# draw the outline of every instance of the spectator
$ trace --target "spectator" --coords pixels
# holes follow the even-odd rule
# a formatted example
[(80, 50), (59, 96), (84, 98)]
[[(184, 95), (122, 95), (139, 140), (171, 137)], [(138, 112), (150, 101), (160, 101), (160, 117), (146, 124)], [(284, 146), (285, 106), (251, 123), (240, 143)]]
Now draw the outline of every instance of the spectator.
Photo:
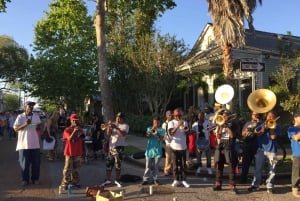
[[(16, 150), (19, 152), (19, 161), (21, 169), (22, 177), (22, 181), (21, 185), (24, 186), (28, 185), (31, 179), (32, 184), (39, 184), (40, 170), (40, 148), (39, 137), (37, 133), (37, 129), (40, 125), (41, 121), (37, 113), (33, 113), (33, 109), (36, 102), (27, 101), (25, 104), (25, 111), (17, 116), (13, 126), (14, 130), (18, 133), (18, 137)], [(29, 176), (31, 171), (31, 177)]]

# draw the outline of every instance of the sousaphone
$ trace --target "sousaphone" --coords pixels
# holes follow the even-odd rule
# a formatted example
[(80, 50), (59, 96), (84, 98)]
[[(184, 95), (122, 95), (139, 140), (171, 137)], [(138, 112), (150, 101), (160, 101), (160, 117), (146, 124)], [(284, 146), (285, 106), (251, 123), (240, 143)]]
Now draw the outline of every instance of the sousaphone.
[(225, 84), (220, 86), (219, 86), (216, 91), (215, 94), (215, 98), (216, 102), (218, 102), (220, 104), (225, 104), (229, 103), (232, 99), (234, 95), (234, 90), (232, 86), (227, 84)]
[(248, 96), (247, 101), (248, 106), (253, 112), (260, 113), (265, 113), (273, 109), (276, 104), (277, 99), (275, 94), (270, 90), (266, 89), (259, 89), (254, 91)]

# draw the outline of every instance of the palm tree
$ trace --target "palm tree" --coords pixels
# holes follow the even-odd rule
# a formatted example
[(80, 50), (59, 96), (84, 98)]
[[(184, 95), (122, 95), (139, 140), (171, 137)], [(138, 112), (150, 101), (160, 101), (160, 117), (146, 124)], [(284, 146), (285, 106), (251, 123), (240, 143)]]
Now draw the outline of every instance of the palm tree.
[[(254, 32), (253, 21), (252, 14), (256, 8), (257, 2), (256, 0), (208, 0), (208, 9), (212, 17), (213, 23), (213, 30), (215, 38), (216, 43), (222, 47), (223, 53), (223, 68), (225, 79), (228, 81), (232, 76), (233, 71), (231, 63), (231, 48), (237, 48), (242, 47), (245, 43), (245, 34), (244, 19), (248, 20), (248, 26), (250, 30)], [(258, 0), (259, 4), (262, 5), (262, 0)]]

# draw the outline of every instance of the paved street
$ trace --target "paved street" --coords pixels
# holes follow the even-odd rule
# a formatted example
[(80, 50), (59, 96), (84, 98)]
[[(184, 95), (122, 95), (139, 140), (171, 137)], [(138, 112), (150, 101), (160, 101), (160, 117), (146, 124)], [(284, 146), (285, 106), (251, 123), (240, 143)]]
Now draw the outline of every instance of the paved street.
[[(74, 189), (70, 196), (65, 192), (59, 196), (58, 191), (58, 186), (61, 180), (63, 165), (63, 160), (59, 159), (55, 161), (48, 162), (45, 157), (45, 153), (41, 154), (42, 160), (41, 181), (41, 185), (30, 185), (24, 188), (20, 188), (20, 181), (19, 168), (17, 160), (17, 154), (15, 151), (15, 146), (16, 140), (10, 141), (5, 138), (0, 141), (0, 154), (2, 161), (0, 168), (0, 200), (7, 201), (25, 201), (40, 200), (38, 201), (66, 200), (79, 201), (92, 199), (85, 196), (85, 187), (99, 184), (104, 181), (105, 170), (104, 165), (105, 164), (103, 159), (92, 160), (82, 165), (81, 174), (81, 183), (84, 188), (78, 189)], [(124, 200), (141, 201), (173, 201), (171, 200), (184, 201), (186, 200), (191, 201), (223, 200), (256, 201), (292, 201), (297, 200), (291, 195), (290, 182), (290, 176), (278, 177), (274, 194), (267, 194), (264, 184), (261, 187), (261, 191), (249, 193), (247, 190), (250, 184), (238, 185), (238, 194), (235, 194), (227, 188), (227, 180), (225, 180), (224, 190), (219, 192), (213, 192), (212, 187), (214, 182), (214, 178), (205, 174), (198, 176), (192, 174), (188, 176), (187, 181), (191, 184), (191, 188), (178, 187), (174, 188), (169, 185), (172, 183), (172, 178), (161, 175), (159, 179), (163, 185), (153, 187), (153, 195), (149, 197), (148, 192), (149, 186), (143, 186), (139, 184), (142, 182), (132, 183), (124, 183), (124, 188), (118, 188), (115, 186), (105, 188), (117, 192), (121, 190), (125, 190), (125, 195)], [(142, 161), (136, 161), (126, 160), (123, 164), (122, 174), (129, 174), (142, 176), (144, 169)], [(132, 136), (128, 136), (127, 145), (134, 144), (140, 148), (144, 147), (146, 141), (142, 138)]]

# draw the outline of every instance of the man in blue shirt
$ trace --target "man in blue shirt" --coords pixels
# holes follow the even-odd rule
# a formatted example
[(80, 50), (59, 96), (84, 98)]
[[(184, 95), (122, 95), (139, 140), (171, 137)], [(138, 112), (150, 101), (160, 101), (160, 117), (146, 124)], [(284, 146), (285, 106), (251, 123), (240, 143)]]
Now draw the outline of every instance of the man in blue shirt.
[(269, 170), (268, 173), (268, 177), (266, 181), (267, 193), (273, 193), (274, 180), (275, 174), (275, 168), (278, 160), (276, 156), (277, 150), (277, 139), (281, 133), (281, 128), (276, 122), (277, 118), (278, 120), (277, 114), (274, 110), (267, 112), (265, 124), (261, 128), (256, 130), (258, 142), (258, 147), (257, 152), (255, 158), (255, 170), (254, 177), (252, 182), (252, 186), (247, 190), (252, 191), (258, 191), (261, 183), (263, 171), (264, 164), (266, 159), (267, 161)]
[(291, 178), (292, 190), (292, 194), (296, 197), (300, 197), (299, 189), (300, 177), (300, 111), (296, 111), (298, 112), (294, 112), (294, 125), (288, 128), (288, 136), (291, 142), (291, 147), (293, 159), (292, 160), (292, 171)]

